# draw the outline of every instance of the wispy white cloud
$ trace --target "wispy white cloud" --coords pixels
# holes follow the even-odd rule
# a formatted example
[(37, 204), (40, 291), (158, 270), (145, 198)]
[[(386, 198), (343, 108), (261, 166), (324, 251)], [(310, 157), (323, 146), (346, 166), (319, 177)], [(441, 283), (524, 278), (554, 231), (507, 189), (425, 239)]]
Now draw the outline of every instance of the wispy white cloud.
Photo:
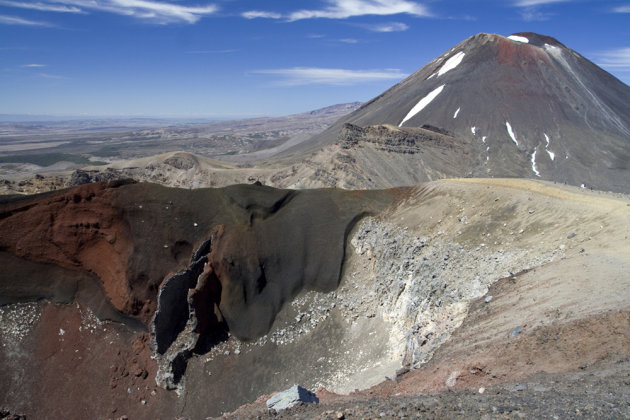
[(378, 32), (399, 32), (408, 30), (409, 26), (404, 23), (398, 22), (387, 22), (389, 23), (374, 24), (360, 25), (363, 27), (371, 31)]
[(377, 15), (384, 16), (400, 14), (407, 14), (415, 16), (428, 17), (432, 15), (426, 6), (416, 2), (407, 0), (326, 0), (328, 6), (320, 9), (309, 10), (307, 9), (295, 11), (285, 15), (273, 12), (257, 11), (244, 12), (243, 16), (250, 19), (259, 18), (286, 19), (292, 21), (316, 18), (345, 19), (358, 16), (371, 15)]
[(60, 4), (47, 3), (41, 2), (25, 2), (21, 1), (1, 0), (0, 5), (17, 8), (32, 9), (32, 10), (45, 11), (68, 13), (85, 13), (77, 7)]
[(595, 54), (598, 65), (605, 68), (614, 69), (618, 71), (630, 71), (630, 47), (624, 47), (626, 48), (621, 48), (603, 51)]
[(613, 11), (613, 12), (618, 13), (630, 13), (630, 5), (626, 6), (619, 6), (614, 8)]
[(25, 19), (19, 17), (4, 15), (0, 15), (0, 24), (9, 25), (35, 26), (48, 27), (54, 27), (51, 23), (40, 21), (36, 21)]
[(513, 3), (516, 7), (521, 8), (520, 12), (521, 16), (524, 21), (542, 21), (549, 20), (553, 15), (552, 13), (544, 12), (539, 9), (542, 7), (551, 4), (560, 3), (564, 3), (573, 1), (575, 0), (515, 0)]
[(44, 64), (25, 64), (20, 67), (27, 68), (42, 68), (48, 66)]
[(519, 0), (515, 2), (515, 5), (519, 7), (526, 7), (537, 6), (555, 3), (568, 2), (573, 0)]
[(252, 10), (254, 11), (249, 11), (242, 13), (242, 16), (247, 19), (265, 18), (270, 19), (280, 19), (283, 17), (282, 14), (273, 12)]
[(554, 15), (549, 13), (543, 12), (535, 8), (524, 8), (520, 13), (523, 20), (527, 22), (540, 21), (545, 21), (550, 19)]
[(339, 39), (340, 42), (348, 44), (356, 44), (360, 42), (356, 39), (350, 38), (342, 38), (344, 39)]
[(163, 24), (170, 23), (195, 23), (204, 16), (215, 14), (218, 10), (218, 6), (211, 4), (203, 6), (191, 6), (151, 0), (49, 0), (32, 3), (10, 0), (2, 0), (0, 3), (15, 7), (45, 11), (83, 13), (90, 11), (103, 11), (132, 17)]
[(317, 10), (300, 10), (292, 13), (288, 16), (289, 20), (296, 20), (316, 18), (344, 19), (357, 16), (370, 15), (386, 15), (407, 14), (426, 17), (431, 15), (427, 7), (418, 3), (406, 0), (328, 0), (329, 6), (325, 8)]
[(300, 67), (283, 69), (257, 70), (251, 73), (281, 77), (277, 84), (283, 86), (298, 86), (318, 84), (321, 85), (352, 85), (370, 82), (388, 80), (398, 80), (408, 76), (397, 69), (369, 70), (355, 70), (328, 68)]

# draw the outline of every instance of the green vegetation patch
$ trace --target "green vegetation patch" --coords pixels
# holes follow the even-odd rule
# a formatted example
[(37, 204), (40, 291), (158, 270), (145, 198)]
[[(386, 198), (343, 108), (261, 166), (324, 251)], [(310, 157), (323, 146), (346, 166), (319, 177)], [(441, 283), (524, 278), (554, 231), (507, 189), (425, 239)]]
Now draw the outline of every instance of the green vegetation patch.
[(29, 163), (44, 167), (46, 167), (58, 162), (65, 161), (78, 164), (93, 165), (106, 165), (106, 162), (98, 161), (91, 161), (86, 157), (79, 155), (60, 153), (46, 153), (44, 154), (12, 155), (8, 156), (0, 156), (0, 163)]
[(119, 157), (120, 155), (120, 150), (115, 146), (105, 146), (100, 149), (90, 153), (93, 154), (91, 155), (102, 157)]

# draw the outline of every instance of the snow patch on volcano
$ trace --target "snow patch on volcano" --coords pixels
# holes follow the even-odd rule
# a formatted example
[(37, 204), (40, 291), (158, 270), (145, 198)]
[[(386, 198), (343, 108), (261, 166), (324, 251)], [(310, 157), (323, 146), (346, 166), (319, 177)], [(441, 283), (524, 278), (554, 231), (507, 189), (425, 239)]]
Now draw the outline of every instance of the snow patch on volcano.
[(546, 43), (544, 45), (545, 50), (551, 53), (556, 53), (560, 51), (561, 50), (557, 47)]
[(538, 178), (539, 176), (540, 178), (540, 173), (537, 168), (536, 159), (536, 155), (537, 151), (536, 148), (532, 154), (531, 159), (532, 170)]
[(516, 42), (525, 43), (529, 43), (529, 39), (525, 37), (516, 35), (512, 35), (508, 36), (508, 40), (509, 39)]
[(490, 158), (489, 152), (490, 148), (490, 147), (487, 143), (487, 136), (482, 136), (482, 142), (485, 146), (486, 144), (486, 151), (487, 155), (486, 158), (486, 162), (488, 162)]
[(472, 128), (471, 126), (471, 131), (473, 135), (476, 135), (476, 128), (474, 125)]
[(508, 121), (506, 121), (506, 127), (507, 131), (510, 136), (512, 140), (516, 145), (518, 148), (519, 144), (513, 131), (512, 127)]
[(441, 76), (451, 70), (455, 68), (460, 64), (463, 59), (465, 55), (465, 53), (463, 52), (459, 52), (447, 60), (440, 70), (438, 72), (438, 76)]
[(405, 122), (413, 117), (423, 109), (437, 97), (441, 93), (445, 86), (446, 85), (442, 85), (432, 91), (418, 102), (409, 112), (406, 116), (397, 127), (401, 127)]
[(461, 108), (458, 108), (455, 112), (453, 116), (454, 119), (456, 119), (459, 113)]
[(545, 133), (544, 132), (544, 136), (546, 140), (546, 145), (545, 149), (551, 160), (554, 161), (555, 159), (555, 153), (549, 150), (550, 141), (549, 136)]

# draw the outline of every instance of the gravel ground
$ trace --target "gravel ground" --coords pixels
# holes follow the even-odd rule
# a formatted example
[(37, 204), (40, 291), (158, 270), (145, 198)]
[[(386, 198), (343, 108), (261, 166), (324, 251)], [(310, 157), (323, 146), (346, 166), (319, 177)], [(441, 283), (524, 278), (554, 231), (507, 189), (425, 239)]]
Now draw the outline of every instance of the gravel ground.
[(608, 364), (590, 367), (578, 372), (559, 374), (538, 373), (524, 381), (482, 389), (447, 391), (436, 394), (404, 395), (385, 397), (363, 393), (346, 397), (324, 396), (319, 404), (304, 404), (279, 412), (267, 410), (262, 403), (245, 407), (232, 414), (223, 417), (232, 419), (247, 418), (268, 419), (272, 418), (337, 419), (421, 418), (426, 419), (509, 419), (525, 418), (530, 419), (558, 419), (579, 418), (602, 419), (630, 419), (630, 358), (625, 358)]

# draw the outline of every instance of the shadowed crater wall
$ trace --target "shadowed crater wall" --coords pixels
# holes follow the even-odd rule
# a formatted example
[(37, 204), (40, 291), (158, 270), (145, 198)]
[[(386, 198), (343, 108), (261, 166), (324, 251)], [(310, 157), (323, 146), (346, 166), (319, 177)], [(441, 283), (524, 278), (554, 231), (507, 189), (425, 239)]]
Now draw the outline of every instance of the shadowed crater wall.
[(227, 331), (242, 340), (253, 340), (267, 333), (284, 303), (288, 302), (303, 289), (326, 291), (334, 290), (339, 284), (344, 259), (347, 234), (358, 219), (369, 212), (374, 212), (391, 199), (387, 194), (342, 192), (333, 190), (297, 191), (283, 191), (257, 185), (243, 186), (225, 188), (223, 197), (228, 205), (230, 217), (214, 227), (209, 237), (195, 253), (187, 269), (171, 276), (160, 287), (157, 310), (154, 319), (154, 345), (159, 367), (157, 382), (168, 389), (177, 388), (185, 367), (185, 361), (194, 353), (203, 353), (216, 343), (227, 338)]

